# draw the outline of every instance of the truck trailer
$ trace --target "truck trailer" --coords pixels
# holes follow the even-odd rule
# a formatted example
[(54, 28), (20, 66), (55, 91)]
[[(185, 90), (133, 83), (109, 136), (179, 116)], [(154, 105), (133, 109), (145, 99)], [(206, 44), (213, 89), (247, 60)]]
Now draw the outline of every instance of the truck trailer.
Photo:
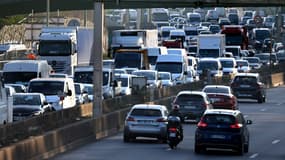
[(206, 57), (210, 57), (215, 58), (222, 57), (225, 50), (225, 36), (222, 34), (203, 34), (198, 36), (198, 41), (197, 45), (198, 56), (201, 58)]

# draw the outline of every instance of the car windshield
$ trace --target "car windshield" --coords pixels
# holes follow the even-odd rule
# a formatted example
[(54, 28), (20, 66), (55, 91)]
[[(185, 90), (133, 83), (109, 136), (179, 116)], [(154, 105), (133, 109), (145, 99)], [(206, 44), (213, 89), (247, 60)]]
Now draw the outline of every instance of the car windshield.
[(129, 86), (128, 83), (128, 78), (126, 77), (127, 78), (119, 77), (117, 78), (116, 79), (116, 80), (121, 82), (121, 86), (124, 87), (128, 87)]
[(13, 95), (13, 105), (41, 105), (41, 103), (40, 96), (38, 95)]
[(147, 78), (147, 80), (155, 80), (155, 72), (144, 72), (136, 71), (131, 74), (138, 76), (143, 76)]
[(156, 64), (156, 69), (157, 71), (175, 73), (181, 73), (182, 71), (182, 63), (176, 62), (178, 63), (174, 62), (161, 62)]
[(64, 82), (58, 81), (34, 81), (30, 83), (29, 88), (29, 92), (34, 93), (42, 93), (47, 96), (48, 95), (60, 95), (65, 93), (63, 93), (64, 87)]
[(133, 111), (132, 109), (131, 116), (146, 116), (157, 117), (162, 116), (161, 111), (156, 109), (134, 109)]
[(237, 61), (237, 66), (248, 66), (248, 62), (242, 61)]
[(170, 80), (171, 79), (171, 75), (166, 73), (159, 73), (159, 78), (162, 80)]
[(218, 70), (218, 63), (217, 62), (206, 61), (198, 63), (198, 70)]
[(234, 65), (233, 61), (221, 61), (222, 67), (225, 68), (233, 68), (234, 66)]

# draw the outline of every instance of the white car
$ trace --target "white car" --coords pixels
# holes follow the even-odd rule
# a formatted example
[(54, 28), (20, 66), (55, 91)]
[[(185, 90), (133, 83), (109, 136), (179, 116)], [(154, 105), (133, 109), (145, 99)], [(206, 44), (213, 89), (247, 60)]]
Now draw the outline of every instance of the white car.
[(219, 58), (220, 61), (222, 65), (223, 71), (223, 75), (236, 75), (238, 73), (237, 68), (237, 64), (235, 58), (227, 57), (226, 57)]
[(134, 75), (128, 74), (121, 74), (119, 75), (115, 75), (115, 80), (119, 82), (121, 82), (121, 91), (120, 95), (131, 95), (132, 93), (132, 77), (134, 77)]
[(147, 83), (148, 87), (152, 88), (152, 87), (156, 88), (160, 88), (161, 86), (161, 82), (158, 78), (158, 71), (152, 70), (140, 70), (132, 72), (133, 75), (146, 77), (147, 79)]
[(246, 73), (250, 72), (250, 68), (249, 64), (247, 60), (236, 60), (237, 65), (238, 67), (237, 68), (239, 73)]
[(162, 87), (163, 86), (171, 86), (175, 85), (174, 81), (173, 80), (170, 72), (158, 72), (159, 80), (161, 80)]

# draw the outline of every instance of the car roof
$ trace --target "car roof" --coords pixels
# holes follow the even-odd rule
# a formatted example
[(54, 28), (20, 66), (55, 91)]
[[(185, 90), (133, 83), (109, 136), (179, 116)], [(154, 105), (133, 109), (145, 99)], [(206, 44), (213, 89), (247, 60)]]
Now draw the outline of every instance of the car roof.
[(260, 75), (257, 73), (238, 73), (238, 75), (237, 73), (235, 77), (238, 76), (247, 76), (258, 77)]
[(161, 110), (162, 109), (166, 109), (166, 106), (162, 105), (152, 104), (137, 104), (133, 106), (132, 109), (156, 109)]
[(228, 88), (226, 89), (230, 88), (230, 86), (220, 85), (207, 85), (203, 87), (205, 88), (209, 88), (207, 87), (212, 88)]
[(199, 95), (206, 96), (206, 93), (201, 91), (180, 91), (178, 94), (178, 96), (182, 94), (195, 95)]
[(235, 116), (241, 113), (239, 110), (235, 110), (221, 109), (207, 109), (206, 111), (205, 109), (204, 115), (209, 114), (220, 114), (227, 115), (231, 115)]

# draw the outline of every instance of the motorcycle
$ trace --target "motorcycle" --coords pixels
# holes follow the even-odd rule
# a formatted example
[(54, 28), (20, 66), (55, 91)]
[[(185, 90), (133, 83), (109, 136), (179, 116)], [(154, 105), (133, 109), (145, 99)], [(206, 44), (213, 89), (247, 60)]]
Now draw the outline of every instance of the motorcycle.
[(168, 119), (168, 123), (167, 138), (168, 145), (169, 145), (171, 149), (172, 149), (176, 148), (179, 143), (183, 140), (183, 133), (180, 132), (184, 132), (179, 128), (181, 124), (180, 119), (179, 117), (172, 117)]

